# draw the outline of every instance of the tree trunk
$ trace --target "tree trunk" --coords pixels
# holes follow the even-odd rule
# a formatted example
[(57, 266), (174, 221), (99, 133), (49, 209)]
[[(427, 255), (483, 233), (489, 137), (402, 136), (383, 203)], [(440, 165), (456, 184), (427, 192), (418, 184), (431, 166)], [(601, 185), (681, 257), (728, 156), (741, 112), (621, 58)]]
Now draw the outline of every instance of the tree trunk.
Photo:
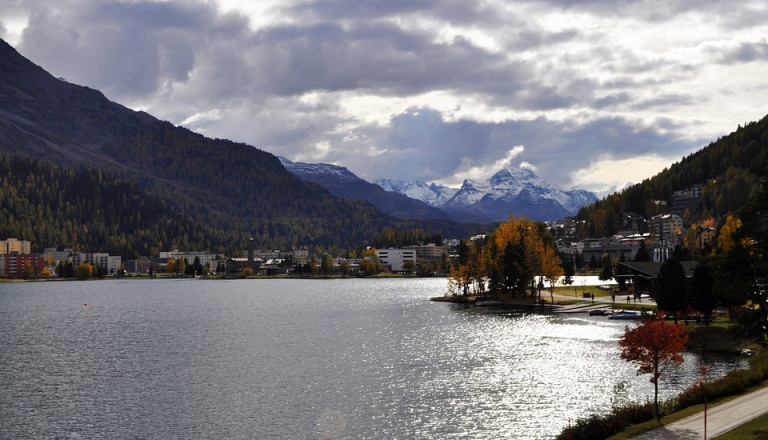
[(654, 383), (654, 406), (656, 418), (658, 420), (660, 420), (660, 415), (658, 399), (658, 381), (657, 379)]

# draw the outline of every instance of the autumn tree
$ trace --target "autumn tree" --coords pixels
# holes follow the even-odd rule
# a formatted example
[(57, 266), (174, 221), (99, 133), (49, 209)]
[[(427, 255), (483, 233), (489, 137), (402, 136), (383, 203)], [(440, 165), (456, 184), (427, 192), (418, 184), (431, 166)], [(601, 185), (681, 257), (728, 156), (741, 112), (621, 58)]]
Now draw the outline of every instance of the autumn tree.
[(335, 260), (331, 255), (327, 254), (323, 254), (321, 257), (321, 262), (320, 269), (322, 273), (326, 276), (330, 274), (334, 266)]
[(350, 274), (351, 270), (351, 266), (349, 262), (345, 260), (340, 263), (340, 271), (343, 276), (347, 276)]
[(536, 276), (542, 281), (546, 279), (553, 282), (563, 274), (562, 264), (555, 250), (554, 241), (545, 225), (522, 218), (517, 219), (510, 215), (510, 219), (486, 237), (477, 237), (468, 242), (462, 241), (459, 246), (459, 257), (457, 263), (450, 270), (450, 288), (467, 296), (470, 292), (484, 294), (486, 281), (491, 294), (510, 293), (516, 296), (526, 296), (526, 291), (529, 287), (533, 295), (537, 286)]
[(554, 292), (555, 284), (564, 273), (563, 265), (556, 253), (555, 249), (551, 247), (545, 247), (542, 262), (542, 267), (541, 274), (549, 286), (551, 300), (554, 305)]
[(715, 290), (722, 306), (728, 308), (730, 317), (736, 318), (736, 309), (744, 304), (747, 300), (748, 294), (753, 288), (752, 256), (744, 242), (738, 238), (737, 232), (743, 224), (737, 217), (729, 215), (719, 231), (714, 259)]
[(175, 259), (171, 258), (170, 257), (167, 261), (166, 266), (166, 271), (168, 274), (172, 274), (176, 272), (177, 263)]
[(91, 278), (93, 271), (92, 266), (88, 263), (80, 263), (76, 269), (75, 274), (76, 277), (81, 280), (85, 280)]
[(35, 268), (32, 263), (28, 260), (26, 260), (23, 265), (22, 276), (25, 279), (29, 279), (34, 278), (35, 274)]
[(177, 262), (176, 267), (176, 274), (178, 275), (187, 273), (186, 272), (186, 266), (187, 268), (186, 260), (184, 256), (181, 256)]
[(677, 368), (684, 360), (681, 354), (689, 337), (685, 332), (685, 325), (668, 323), (662, 319), (647, 319), (634, 328), (625, 327), (625, 332), (618, 342), (621, 348), (621, 358), (634, 364), (637, 369), (637, 375), (651, 374), (650, 382), (654, 384), (654, 405), (656, 417), (660, 418), (658, 399), (658, 383), (661, 377), (671, 368)]

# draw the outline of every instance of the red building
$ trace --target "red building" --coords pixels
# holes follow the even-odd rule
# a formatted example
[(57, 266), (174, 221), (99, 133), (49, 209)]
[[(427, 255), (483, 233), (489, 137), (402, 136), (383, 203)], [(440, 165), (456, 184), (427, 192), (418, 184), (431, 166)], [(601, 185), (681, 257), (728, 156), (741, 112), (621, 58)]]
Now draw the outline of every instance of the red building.
[(13, 252), (15, 253), (0, 255), (0, 277), (21, 277), (25, 276), (25, 268), (28, 264), (32, 271), (32, 273), (27, 273), (26, 275), (38, 276), (45, 267), (45, 258), (43, 255), (33, 254), (22, 254)]

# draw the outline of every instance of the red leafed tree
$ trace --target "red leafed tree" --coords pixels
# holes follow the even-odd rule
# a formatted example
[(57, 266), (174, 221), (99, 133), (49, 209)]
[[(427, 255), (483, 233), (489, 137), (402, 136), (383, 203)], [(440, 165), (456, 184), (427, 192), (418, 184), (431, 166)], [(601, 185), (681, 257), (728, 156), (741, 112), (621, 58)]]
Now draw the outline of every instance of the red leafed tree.
[(620, 338), (619, 343), (622, 350), (621, 358), (633, 363), (637, 368), (637, 375), (652, 374), (650, 381), (654, 384), (654, 401), (656, 418), (660, 418), (658, 402), (658, 381), (667, 369), (679, 367), (683, 360), (681, 353), (685, 348), (685, 344), (688, 340), (684, 325), (668, 323), (661, 319), (647, 319), (634, 328), (626, 327), (624, 335)]

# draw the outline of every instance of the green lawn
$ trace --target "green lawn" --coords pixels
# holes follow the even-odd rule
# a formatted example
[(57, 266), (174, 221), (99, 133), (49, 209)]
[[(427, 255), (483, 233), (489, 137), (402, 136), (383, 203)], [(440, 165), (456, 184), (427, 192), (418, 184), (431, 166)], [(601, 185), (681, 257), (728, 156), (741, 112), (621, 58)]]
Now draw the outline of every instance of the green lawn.
[(716, 440), (761, 440), (768, 439), (768, 415), (764, 415), (752, 421), (740, 426), (733, 430), (716, 438)]

